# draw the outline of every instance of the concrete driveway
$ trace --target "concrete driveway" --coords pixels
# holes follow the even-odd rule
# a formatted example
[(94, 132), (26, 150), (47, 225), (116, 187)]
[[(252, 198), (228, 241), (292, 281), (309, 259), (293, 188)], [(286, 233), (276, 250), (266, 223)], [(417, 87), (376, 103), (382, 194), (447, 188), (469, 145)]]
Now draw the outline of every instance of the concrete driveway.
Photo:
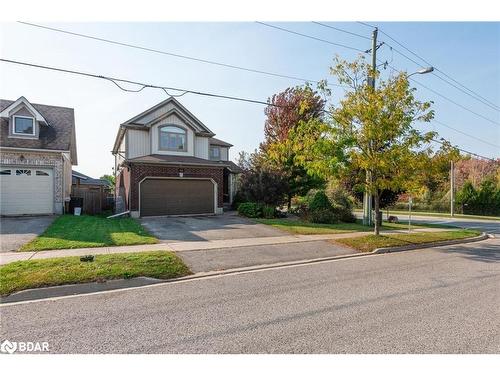
[(239, 216), (234, 212), (229, 212), (222, 215), (212, 216), (184, 217), (150, 217), (141, 219), (141, 224), (145, 227), (162, 242), (193, 241), (205, 241), (244, 238), (269, 237), (290, 235), (289, 234), (267, 225), (257, 223)]
[(0, 217), (0, 252), (14, 251), (26, 243), (37, 237), (40, 234), (50, 225), (55, 218), (55, 216), (41, 216), (39, 217), (14, 217), (10, 218), (4, 217)]

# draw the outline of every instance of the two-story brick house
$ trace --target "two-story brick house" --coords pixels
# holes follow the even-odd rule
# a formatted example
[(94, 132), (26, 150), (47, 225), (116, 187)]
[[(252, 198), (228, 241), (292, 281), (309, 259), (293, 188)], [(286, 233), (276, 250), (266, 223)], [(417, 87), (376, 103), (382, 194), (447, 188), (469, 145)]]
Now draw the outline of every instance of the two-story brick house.
[(233, 145), (215, 138), (214, 133), (174, 98), (169, 98), (125, 122), (120, 125), (112, 152), (115, 157), (117, 212), (129, 210), (133, 217), (145, 216), (178, 215), (219, 214), (223, 212), (224, 203), (231, 204), (235, 191), (235, 184), (237, 176), (241, 171), (239, 167), (229, 160), (229, 149)]
[(64, 212), (65, 203), (70, 200), (72, 178), (71, 174), (72, 166), (77, 164), (74, 109), (70, 108), (48, 105), (31, 103), (24, 97), (20, 97), (17, 101), (0, 99), (0, 215), (17, 215), (60, 214)]

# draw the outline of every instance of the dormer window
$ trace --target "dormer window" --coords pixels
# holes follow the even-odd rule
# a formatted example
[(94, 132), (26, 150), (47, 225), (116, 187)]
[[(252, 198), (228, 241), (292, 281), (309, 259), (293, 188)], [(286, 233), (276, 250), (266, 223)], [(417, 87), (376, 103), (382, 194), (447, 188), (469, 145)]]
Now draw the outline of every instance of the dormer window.
[(160, 150), (175, 151), (187, 151), (187, 131), (183, 128), (177, 126), (171, 125), (167, 125), (159, 128), (159, 146)]
[(210, 159), (217, 160), (221, 159), (220, 158), (220, 147), (210, 147)]
[(20, 116), (13, 116), (13, 134), (20, 135), (35, 135), (35, 133), (34, 118), (30, 117)]

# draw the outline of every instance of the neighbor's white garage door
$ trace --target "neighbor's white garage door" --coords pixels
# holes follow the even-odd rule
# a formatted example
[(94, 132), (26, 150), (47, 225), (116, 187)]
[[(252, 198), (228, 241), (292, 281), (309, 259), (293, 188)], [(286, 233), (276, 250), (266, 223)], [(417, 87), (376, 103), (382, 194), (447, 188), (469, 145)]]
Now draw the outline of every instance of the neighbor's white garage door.
[(53, 188), (53, 169), (12, 167), (0, 167), (0, 213), (3, 215), (44, 214), (52, 214), (54, 211)]

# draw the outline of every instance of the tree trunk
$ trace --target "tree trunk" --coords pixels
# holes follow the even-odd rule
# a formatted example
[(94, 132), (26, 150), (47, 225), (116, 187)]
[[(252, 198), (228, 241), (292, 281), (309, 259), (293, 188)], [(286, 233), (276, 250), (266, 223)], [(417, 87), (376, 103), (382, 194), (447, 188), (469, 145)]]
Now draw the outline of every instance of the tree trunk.
[(292, 195), (290, 193), (287, 198), (287, 211), (290, 212), (291, 208)]
[(380, 232), (379, 220), (378, 220), (380, 212), (379, 197), (379, 193), (377, 190), (374, 195), (374, 204), (375, 216), (374, 225), (375, 223), (374, 230), (374, 234), (379, 236)]

